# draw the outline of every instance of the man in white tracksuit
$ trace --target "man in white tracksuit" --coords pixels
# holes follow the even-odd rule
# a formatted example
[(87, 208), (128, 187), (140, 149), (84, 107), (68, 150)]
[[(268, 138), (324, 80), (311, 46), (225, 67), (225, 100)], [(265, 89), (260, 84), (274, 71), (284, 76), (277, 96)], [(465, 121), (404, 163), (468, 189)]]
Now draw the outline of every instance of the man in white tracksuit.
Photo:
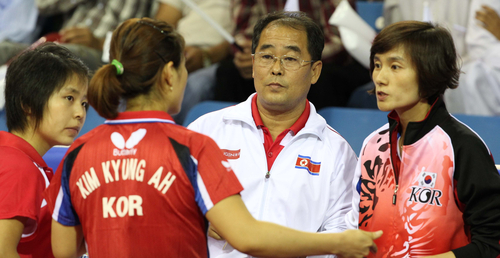
[[(352, 195), (352, 179), (357, 160), (355, 153), (345, 139), (329, 126), (307, 99), (309, 89), (319, 78), (322, 66), (321, 57), (324, 42), (321, 28), (303, 14), (293, 13), (268, 14), (255, 25), (252, 48), (253, 58), (253, 77), (257, 93), (250, 96), (246, 101), (232, 107), (204, 115), (192, 123), (188, 128), (210, 136), (215, 140), (226, 156), (244, 188), (241, 195), (248, 209), (256, 219), (272, 222), (300, 230), (312, 232), (339, 232), (347, 229), (343, 217), (351, 208), (350, 203)], [(210, 228), (208, 241), (210, 257), (248, 257), (238, 252), (217, 235), (216, 229)]]

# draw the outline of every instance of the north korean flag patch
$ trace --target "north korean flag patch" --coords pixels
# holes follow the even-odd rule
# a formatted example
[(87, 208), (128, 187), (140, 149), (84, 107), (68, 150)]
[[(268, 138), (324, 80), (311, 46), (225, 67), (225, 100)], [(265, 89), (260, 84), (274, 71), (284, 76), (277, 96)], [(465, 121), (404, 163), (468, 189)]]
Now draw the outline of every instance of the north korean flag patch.
[(432, 188), (436, 187), (435, 186), (437, 175), (436, 173), (428, 172), (424, 171), (420, 173), (418, 181), (419, 185), (420, 186)]
[(318, 162), (312, 161), (310, 157), (306, 156), (298, 155), (296, 163), (295, 168), (304, 169), (308, 171), (308, 173), (314, 176), (318, 176), (320, 172), (320, 170), (321, 162)]

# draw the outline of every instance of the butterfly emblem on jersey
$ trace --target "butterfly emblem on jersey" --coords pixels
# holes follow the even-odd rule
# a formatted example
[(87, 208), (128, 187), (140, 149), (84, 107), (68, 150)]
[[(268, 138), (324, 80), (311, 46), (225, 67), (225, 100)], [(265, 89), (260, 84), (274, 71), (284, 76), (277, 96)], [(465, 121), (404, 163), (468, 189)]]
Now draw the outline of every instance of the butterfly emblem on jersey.
[(435, 186), (437, 175), (436, 173), (428, 172), (424, 171), (420, 173), (418, 180), (419, 186), (431, 188), (434, 188)]
[(229, 162), (225, 161), (221, 161), (222, 165), (226, 168), (227, 172), (228, 172), (232, 171), (232, 169)]
[(111, 135), (111, 140), (113, 144), (117, 147), (113, 150), (113, 155), (116, 156), (120, 156), (135, 155), (137, 151), (135, 147), (144, 137), (146, 133), (146, 129), (141, 128), (131, 134), (131, 135), (127, 141), (125, 141), (124, 137), (119, 133), (114, 131)]
[(295, 168), (304, 169), (308, 171), (308, 173), (314, 176), (318, 176), (320, 172), (320, 170), (321, 162), (318, 162), (312, 161), (311, 157), (306, 156), (298, 155), (295, 166)]

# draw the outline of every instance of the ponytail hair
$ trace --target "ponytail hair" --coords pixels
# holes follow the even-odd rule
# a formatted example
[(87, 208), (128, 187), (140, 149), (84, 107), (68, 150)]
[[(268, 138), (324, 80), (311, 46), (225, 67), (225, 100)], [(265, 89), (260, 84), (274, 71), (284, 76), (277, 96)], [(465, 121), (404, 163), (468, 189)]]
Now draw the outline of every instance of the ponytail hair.
[(94, 75), (90, 83), (88, 92), (88, 96), (89, 102), (94, 109), (99, 113), (99, 115), (105, 118), (115, 118), (118, 113), (118, 109), (120, 102), (120, 97), (123, 93), (123, 91), (120, 80), (118, 78), (116, 72), (116, 68), (111, 64), (107, 64), (100, 68)]
[(123, 73), (118, 75), (116, 66), (111, 64), (105, 65), (98, 70), (93, 77), (90, 83), (88, 94), (89, 102), (99, 114), (101, 116), (108, 119), (116, 118), (121, 99), (126, 100), (142, 95), (146, 95), (150, 93), (152, 86), (160, 80), (162, 71), (164, 67), (168, 62), (172, 61), (175, 68), (179, 68), (181, 63), (184, 49), (184, 40), (181, 35), (176, 32), (172, 26), (164, 22), (158, 21), (148, 18), (139, 19), (135, 18), (124, 21), (114, 32), (111, 40), (110, 57), (111, 60), (115, 59), (123, 65)]

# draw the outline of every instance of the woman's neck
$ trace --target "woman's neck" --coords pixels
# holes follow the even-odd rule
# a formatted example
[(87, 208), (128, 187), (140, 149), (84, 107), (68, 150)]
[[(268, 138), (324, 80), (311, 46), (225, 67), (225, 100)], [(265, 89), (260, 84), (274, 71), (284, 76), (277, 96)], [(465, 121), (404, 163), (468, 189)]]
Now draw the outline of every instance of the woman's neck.
[(401, 130), (401, 135), (404, 136), (409, 122), (414, 122), (421, 121), (425, 119), (431, 107), (430, 103), (429, 105), (426, 100), (422, 100), (412, 107), (412, 108), (404, 110), (396, 110), (397, 113), (399, 117), (402, 131)]
[(412, 107), (412, 108), (404, 110), (396, 110), (400, 120), (401, 132), (401, 138), (398, 145), (400, 153), (401, 153), (408, 125), (411, 122), (416, 122), (421, 121), (425, 119), (428, 113), (431, 108), (431, 106), (426, 100), (422, 100)]
[(136, 97), (131, 99), (128, 99), (126, 105), (126, 111), (164, 111), (168, 110), (168, 105), (167, 101), (161, 102), (154, 100), (151, 96), (147, 95), (140, 95)]
[(11, 133), (21, 138), (27, 142), (38, 152), (40, 156), (44, 156), (45, 154), (53, 145), (52, 145), (46, 141), (35, 131), (31, 128), (28, 128), (22, 132), (16, 131), (12, 131)]

